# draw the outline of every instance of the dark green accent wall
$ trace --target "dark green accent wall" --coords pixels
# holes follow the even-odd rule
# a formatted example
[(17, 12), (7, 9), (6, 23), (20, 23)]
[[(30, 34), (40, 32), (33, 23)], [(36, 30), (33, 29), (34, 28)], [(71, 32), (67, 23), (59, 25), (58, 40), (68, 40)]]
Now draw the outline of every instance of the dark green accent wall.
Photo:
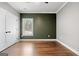
[[(21, 38), (26, 39), (56, 39), (56, 14), (20, 14), (20, 18), (21, 16), (20, 21), (20, 28), (21, 30), (20, 31), (21, 33), (19, 34), (22, 35), (22, 19), (23, 18), (31, 17), (34, 18), (33, 24), (34, 22), (33, 26), (34, 34), (34, 36), (28, 36), (22, 37), (20, 36)], [(50, 35), (50, 37), (47, 36)]]

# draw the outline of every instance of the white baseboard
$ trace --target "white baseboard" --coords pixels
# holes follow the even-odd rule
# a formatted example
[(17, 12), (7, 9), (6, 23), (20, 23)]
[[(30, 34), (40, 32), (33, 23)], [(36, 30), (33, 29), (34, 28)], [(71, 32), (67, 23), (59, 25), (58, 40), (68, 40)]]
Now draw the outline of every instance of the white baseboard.
[(70, 50), (79, 56), (79, 52), (72, 48), (62, 42), (58, 40), (55, 40)]
[(15, 40), (17, 41), (13, 43), (8, 46), (7, 45), (2, 49), (0, 49), (0, 53), (1, 52), (6, 49), (18, 42), (19, 42), (19, 40)]
[(21, 39), (18, 41), (56, 41), (56, 39)]

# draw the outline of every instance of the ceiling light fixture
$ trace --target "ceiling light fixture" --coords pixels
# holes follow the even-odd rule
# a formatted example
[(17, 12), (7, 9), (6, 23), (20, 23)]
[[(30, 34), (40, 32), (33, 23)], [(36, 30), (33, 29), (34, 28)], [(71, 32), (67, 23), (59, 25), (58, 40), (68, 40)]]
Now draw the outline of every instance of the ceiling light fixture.
[(48, 2), (44, 2), (47, 4), (48, 4)]

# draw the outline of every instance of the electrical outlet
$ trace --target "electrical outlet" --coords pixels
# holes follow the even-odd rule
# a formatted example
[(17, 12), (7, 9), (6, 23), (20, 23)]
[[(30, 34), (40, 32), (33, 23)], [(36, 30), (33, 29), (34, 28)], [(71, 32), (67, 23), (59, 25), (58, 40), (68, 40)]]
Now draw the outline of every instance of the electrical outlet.
[(50, 35), (47, 36), (50, 37)]

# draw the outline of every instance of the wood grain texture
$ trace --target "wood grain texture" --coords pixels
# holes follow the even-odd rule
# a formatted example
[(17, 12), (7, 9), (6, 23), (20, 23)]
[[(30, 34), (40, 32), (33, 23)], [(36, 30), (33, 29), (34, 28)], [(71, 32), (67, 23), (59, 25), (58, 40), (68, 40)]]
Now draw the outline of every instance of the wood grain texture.
[(14, 45), (3, 51), (3, 53), (8, 53), (9, 56), (77, 56), (77, 55), (68, 49), (63, 46), (59, 43), (55, 41), (49, 42), (51, 41), (47, 42), (49, 41), (42, 41), (38, 42), (40, 41), (36, 41), (28, 42), (30, 41), (26, 42), (28, 41), (24, 42), (20, 41), (22, 42), (19, 42)]

